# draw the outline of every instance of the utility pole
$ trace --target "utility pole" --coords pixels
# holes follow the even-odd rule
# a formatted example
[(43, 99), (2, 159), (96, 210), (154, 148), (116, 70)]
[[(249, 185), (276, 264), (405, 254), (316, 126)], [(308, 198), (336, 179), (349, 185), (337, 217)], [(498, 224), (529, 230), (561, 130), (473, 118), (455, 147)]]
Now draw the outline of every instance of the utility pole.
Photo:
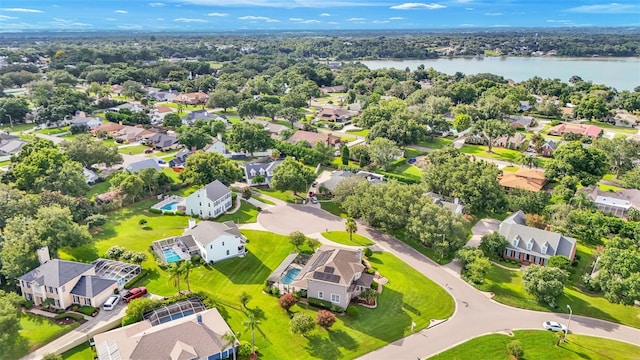
[(565, 332), (565, 343), (569, 331), (570, 323), (571, 325), (572, 309), (571, 307), (568, 303), (566, 306), (567, 308), (570, 312), (569, 320), (568, 321), (567, 330)]

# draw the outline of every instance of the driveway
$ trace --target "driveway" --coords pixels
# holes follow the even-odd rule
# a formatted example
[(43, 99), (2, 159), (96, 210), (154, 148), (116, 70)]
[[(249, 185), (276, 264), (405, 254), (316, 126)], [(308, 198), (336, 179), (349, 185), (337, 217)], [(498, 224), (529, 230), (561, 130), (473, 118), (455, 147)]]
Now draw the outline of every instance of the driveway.
[[(358, 224), (358, 233), (375, 241), (380, 247), (396, 256), (447, 290), (454, 299), (456, 307), (453, 316), (437, 326), (423, 330), (374, 351), (358, 359), (420, 359), (431, 356), (470, 339), (489, 333), (506, 332), (516, 329), (542, 329), (542, 322), (550, 320), (567, 324), (569, 315), (565, 313), (547, 313), (513, 308), (496, 302), (461, 279), (459, 265), (455, 262), (441, 267), (407, 245), (391, 236), (362, 224)], [(327, 230), (344, 230), (344, 220), (317, 208), (307, 207), (303, 205), (284, 205), (263, 211), (257, 219), (264, 228), (283, 235), (297, 230), (309, 235)], [(640, 330), (606, 321), (575, 315), (571, 319), (570, 332), (615, 339), (634, 344), (640, 344)], [(481, 221), (477, 227), (477, 235), (490, 232), (496, 225), (490, 221)]]
[(487, 234), (497, 231), (500, 223), (500, 221), (495, 219), (488, 218), (482, 219), (477, 222), (472, 229), (472, 237), (465, 246), (479, 247), (482, 237)]

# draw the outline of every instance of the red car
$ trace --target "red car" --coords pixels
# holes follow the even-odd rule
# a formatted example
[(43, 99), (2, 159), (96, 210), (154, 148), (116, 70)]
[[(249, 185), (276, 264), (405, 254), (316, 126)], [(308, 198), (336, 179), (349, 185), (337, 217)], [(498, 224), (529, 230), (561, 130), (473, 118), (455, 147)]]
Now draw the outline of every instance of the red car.
[(146, 287), (137, 287), (139, 288), (134, 288), (129, 290), (128, 293), (123, 296), (123, 302), (128, 303), (132, 300), (141, 297), (147, 293), (147, 291)]

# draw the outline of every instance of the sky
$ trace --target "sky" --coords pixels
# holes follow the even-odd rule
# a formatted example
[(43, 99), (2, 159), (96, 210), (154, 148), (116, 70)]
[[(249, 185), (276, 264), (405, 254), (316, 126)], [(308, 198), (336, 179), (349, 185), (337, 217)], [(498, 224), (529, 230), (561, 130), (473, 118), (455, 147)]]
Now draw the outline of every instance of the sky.
[(0, 32), (44, 30), (87, 31), (110, 30), (163, 31), (316, 30), (461, 29), (485, 28), (614, 26), (631, 27), (640, 27), (640, 0), (447, 0), (430, 2), (380, 0), (131, 0), (0, 0)]

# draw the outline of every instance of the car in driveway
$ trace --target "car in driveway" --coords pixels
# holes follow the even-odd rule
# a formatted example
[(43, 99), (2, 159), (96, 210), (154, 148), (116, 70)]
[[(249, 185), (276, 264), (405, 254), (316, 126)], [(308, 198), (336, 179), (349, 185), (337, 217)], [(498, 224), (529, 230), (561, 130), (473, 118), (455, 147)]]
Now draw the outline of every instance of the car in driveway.
[(407, 161), (408, 164), (415, 164), (417, 161), (417, 159), (415, 158), (409, 158)]
[(568, 328), (564, 325), (554, 321), (547, 321), (543, 323), (543, 328), (547, 330), (557, 332), (557, 331), (561, 331), (566, 332)]
[(112, 310), (117, 306), (118, 302), (120, 299), (120, 295), (111, 295), (103, 305), (103, 309), (107, 311), (111, 311)]
[(318, 200), (316, 196), (312, 196), (310, 199), (311, 203), (316, 204), (318, 203)]
[(134, 288), (128, 291), (122, 298), (125, 303), (129, 303), (131, 300), (144, 296), (147, 292), (147, 291), (146, 287), (137, 287), (139, 288)]

